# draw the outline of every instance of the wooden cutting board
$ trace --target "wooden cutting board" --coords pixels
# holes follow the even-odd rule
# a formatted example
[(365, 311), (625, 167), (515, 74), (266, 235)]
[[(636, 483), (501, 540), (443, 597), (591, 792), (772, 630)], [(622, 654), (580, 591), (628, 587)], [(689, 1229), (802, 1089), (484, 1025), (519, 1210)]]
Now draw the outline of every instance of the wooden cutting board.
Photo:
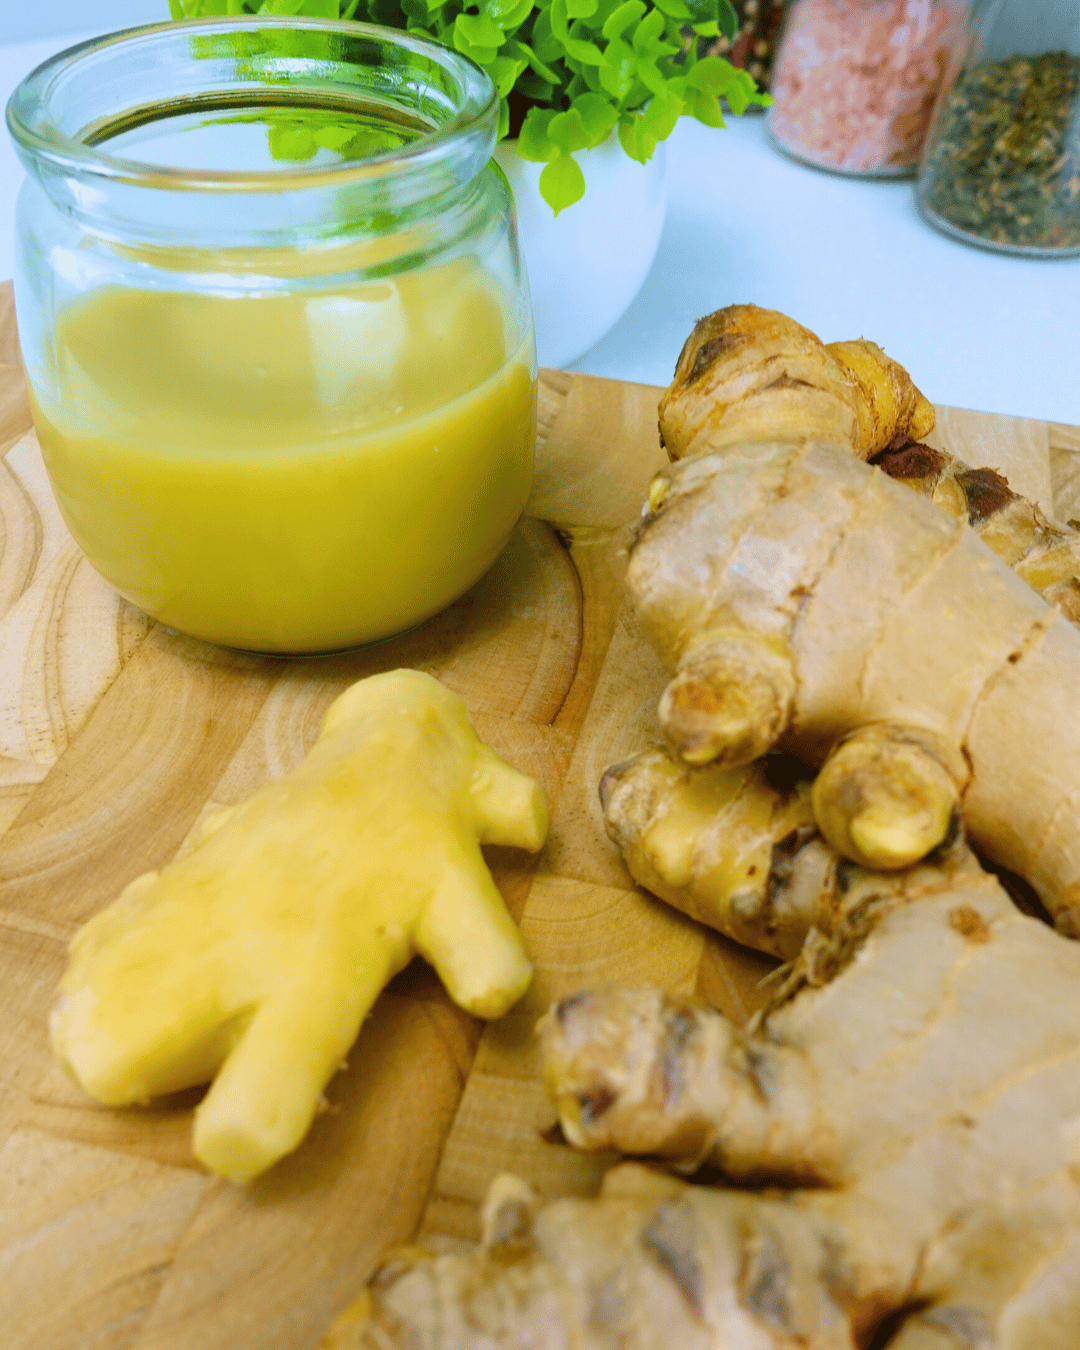
[[(635, 889), (603, 830), (595, 790), (604, 767), (655, 740), (654, 708), (664, 677), (622, 600), (623, 548), (652, 472), (659, 467), (655, 388), (544, 372), (536, 483), (526, 516), (494, 569), (449, 611), (402, 638), (350, 656), (283, 662), (217, 650), (171, 634), (120, 600), (86, 563), (63, 527), (43, 471), (18, 360), (10, 286), (0, 294), (0, 1342), (9, 1350), (311, 1350), (335, 1313), (358, 1293), (383, 1250), (413, 1238), (436, 1247), (476, 1237), (478, 1200), (498, 1171), (517, 1170), (548, 1196), (594, 1191), (608, 1158), (584, 1158), (544, 1136), (554, 1117), (538, 1085), (531, 1028), (553, 998), (589, 983), (654, 982), (699, 995), (741, 1022), (753, 1010), (768, 962), (706, 931)], [(110, 1111), (90, 1103), (59, 1071), (47, 1047), (47, 1014), (72, 932), (139, 873), (169, 860), (209, 809), (240, 799), (302, 758), (330, 701), (353, 679), (401, 665), (429, 670), (464, 697), (480, 733), (515, 765), (541, 778), (554, 805), (551, 838), (538, 861), (493, 848), (488, 858), (538, 967), (533, 988), (509, 1017), (485, 1028), (450, 1005), (430, 970), (416, 962), (381, 996), (305, 1145), (256, 1184), (239, 1188), (204, 1174), (189, 1149), (193, 1092), (145, 1110)], [(933, 443), (1005, 472), (1014, 485), (1064, 519), (1080, 516), (1080, 429), (941, 408)]]

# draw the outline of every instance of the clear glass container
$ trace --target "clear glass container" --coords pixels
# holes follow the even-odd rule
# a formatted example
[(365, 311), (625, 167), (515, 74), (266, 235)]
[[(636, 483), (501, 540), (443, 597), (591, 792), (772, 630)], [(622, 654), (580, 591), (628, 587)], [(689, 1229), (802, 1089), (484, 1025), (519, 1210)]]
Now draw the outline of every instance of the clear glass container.
[(767, 118), (770, 136), (780, 150), (818, 167), (860, 176), (890, 177), (914, 175), (937, 95), (954, 52), (963, 42), (967, 0), (789, 0), (769, 88), (774, 101)]
[(924, 219), (953, 237), (1002, 252), (1043, 257), (1080, 256), (1080, 4), (1075, 0), (980, 0), (972, 14), (971, 37), (938, 102), (919, 174), (916, 201)]
[(28, 173), (17, 204), (15, 306), (37, 431), (62, 516), (92, 563), (120, 593), (171, 627), (210, 641), (259, 651), (316, 653), (366, 643), (406, 629), (455, 600), (493, 563), (521, 514), (531, 483), (536, 391), (531, 311), (506, 179), (492, 161), (499, 102), (487, 74), (455, 51), (399, 31), (349, 22), (257, 17), (167, 24), (129, 31), (64, 52), (29, 75), (8, 103), (8, 124)]

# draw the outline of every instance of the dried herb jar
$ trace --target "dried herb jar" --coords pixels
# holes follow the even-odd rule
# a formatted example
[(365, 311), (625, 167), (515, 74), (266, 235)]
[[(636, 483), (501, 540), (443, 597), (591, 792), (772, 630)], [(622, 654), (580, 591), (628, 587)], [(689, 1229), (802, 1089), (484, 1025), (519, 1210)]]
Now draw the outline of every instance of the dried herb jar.
[(269, 652), (320, 652), (364, 644), (409, 628), (457, 599), (491, 565), (513, 531), (530, 490), (535, 432), (535, 362), (531, 311), (507, 182), (492, 160), (499, 101), (487, 73), (446, 46), (395, 30), (354, 23), (260, 17), (162, 24), (76, 47), (33, 71), (12, 97), (7, 119), (28, 174), (17, 203), (15, 292), (18, 324), (39, 439), (61, 513), (91, 563), (122, 595), (173, 628), (216, 643)]
[(999, 251), (1030, 256), (1065, 257), (1080, 255), (1080, 2), (1066, 0), (984, 0), (973, 12), (971, 38), (936, 107), (919, 174), (916, 200), (925, 220), (954, 237)]
[(783, 151), (819, 167), (861, 176), (888, 177), (914, 175), (936, 98), (954, 52), (962, 42), (966, 13), (965, 0), (789, 0), (769, 88), (774, 101), (768, 116), (769, 135)]

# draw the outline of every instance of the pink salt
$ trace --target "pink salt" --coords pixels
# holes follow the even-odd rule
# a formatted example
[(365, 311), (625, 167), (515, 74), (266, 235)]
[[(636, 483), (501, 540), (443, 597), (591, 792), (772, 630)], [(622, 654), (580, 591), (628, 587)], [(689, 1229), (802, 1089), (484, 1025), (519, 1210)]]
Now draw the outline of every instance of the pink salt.
[(965, 15), (963, 5), (946, 0), (795, 0), (771, 82), (771, 129), (779, 141), (800, 155), (827, 166), (860, 173), (911, 167), (917, 162), (937, 94), (951, 54), (962, 33)]

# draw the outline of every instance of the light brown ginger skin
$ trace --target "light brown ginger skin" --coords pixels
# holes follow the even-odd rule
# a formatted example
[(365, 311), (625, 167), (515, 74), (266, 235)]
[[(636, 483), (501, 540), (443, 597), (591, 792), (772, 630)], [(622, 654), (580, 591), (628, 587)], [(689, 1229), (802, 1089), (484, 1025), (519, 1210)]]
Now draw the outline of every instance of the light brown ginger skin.
[[(690, 652), (703, 706), (723, 706), (732, 645), (742, 636), (745, 664), (771, 680), (778, 650), (787, 653), (793, 694), (776, 745), (809, 763), (821, 763), (836, 743), (881, 722), (918, 734), (943, 764), (961, 793), (963, 821), (974, 842), (991, 860), (1029, 881), (1063, 933), (1080, 933), (1080, 722), (1075, 705), (1080, 684), (1080, 632), (1027, 586), (969, 530), (908, 489), (830, 444), (757, 442), (690, 458), (660, 471), (650, 491), (650, 506), (632, 548), (626, 584), (648, 640), (685, 688), (684, 653)], [(683, 727), (660, 709), (668, 740), (678, 752)], [(713, 634), (719, 634), (724, 659), (711, 671), (707, 658)]]
[(688, 1186), (629, 1164), (609, 1173), (599, 1200), (564, 1199), (537, 1209), (526, 1193), (500, 1180), (487, 1209), (486, 1242), (472, 1255), (391, 1262), (326, 1347), (347, 1350), (856, 1350), (888, 1315), (911, 1308), (890, 1346), (908, 1350), (1074, 1350), (1080, 1307), (1080, 948), (1018, 912), (994, 880), (975, 869), (961, 868), (911, 902), (894, 890), (875, 898), (870, 888), (843, 915), (831, 940), (818, 937), (757, 1029), (742, 1032), (718, 1014), (657, 990), (587, 992), (562, 1000), (543, 1025), (549, 1080), (569, 1137), (697, 1162), (706, 1153), (735, 1183), (768, 1184), (767, 1191)]
[(673, 460), (754, 439), (820, 438), (841, 445), (865, 459), (892, 445), (926, 436), (934, 425), (933, 407), (917, 390), (906, 371), (874, 344), (863, 340), (826, 346), (815, 334), (782, 313), (752, 305), (733, 305), (700, 319), (680, 353), (673, 381), (659, 401), (660, 440)]
[(927, 496), (933, 503), (959, 519), (966, 519), (982, 540), (1050, 603), (1056, 605), (1075, 624), (1080, 625), (1080, 530), (1048, 520), (1039, 507), (1011, 490), (1005, 478), (990, 468), (974, 469), (955, 457), (921, 444), (914, 444), (877, 454), (872, 462), (889, 475)]
[(811, 331), (779, 312), (750, 305), (734, 305), (701, 319), (682, 350), (674, 378), (659, 404), (661, 440), (673, 460), (747, 440), (822, 439), (843, 446), (921, 492), (957, 518), (966, 518), (983, 540), (1047, 600), (1080, 625), (1080, 531), (1047, 519), (1036, 505), (1010, 490), (1005, 479), (991, 469), (974, 469), (950, 454), (917, 444), (935, 425), (935, 411), (903, 367), (868, 339), (823, 344)]
[[(819, 834), (810, 800), (823, 776), (811, 783), (807, 769), (785, 756), (772, 756), (740, 768), (687, 766), (667, 747), (639, 754), (609, 769), (599, 785), (605, 825), (635, 881), (676, 908), (739, 943), (789, 961), (798, 955), (811, 928), (829, 932), (853, 883), (851, 865)], [(874, 877), (875, 888), (912, 885), (909, 871)], [(954, 867), (950, 853), (934, 853), (934, 885), (940, 885), (940, 869)], [(887, 824), (894, 829), (897, 816), (892, 798), (887, 798)], [(945, 825), (955, 833), (953, 817)]]
[(812, 786), (811, 799), (815, 820), (825, 840), (842, 856), (864, 867), (887, 870), (909, 867), (935, 849), (947, 835), (959, 809), (959, 783), (947, 767), (947, 757), (933, 739), (894, 723), (873, 723), (851, 733), (834, 746)]

